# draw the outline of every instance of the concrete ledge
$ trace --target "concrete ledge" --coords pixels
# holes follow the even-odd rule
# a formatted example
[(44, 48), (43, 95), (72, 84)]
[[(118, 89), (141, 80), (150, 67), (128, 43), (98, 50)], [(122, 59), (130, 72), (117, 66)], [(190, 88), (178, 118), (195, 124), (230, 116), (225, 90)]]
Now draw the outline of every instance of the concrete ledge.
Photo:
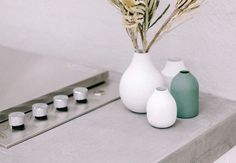
[(150, 126), (147, 121), (146, 115), (133, 113), (124, 108), (120, 100), (116, 101), (97, 110), (54, 129), (7, 150), (0, 148), (0, 153), (1, 163), (29, 163), (37, 161), (40, 162), (55, 162), (60, 163), (69, 162), (73, 163), (82, 162), (93, 162), (134, 163), (152, 163), (156, 162), (167, 163), (185, 163), (212, 162), (236, 144), (236, 102), (212, 96), (208, 94), (202, 93), (200, 101), (200, 114), (197, 118), (187, 120), (179, 119), (174, 127), (167, 129), (157, 129)]
[(197, 163), (209, 163), (214, 161), (222, 155), (233, 147), (236, 143), (236, 114), (234, 113), (221, 122), (209, 126), (208, 130), (207, 130), (197, 137), (196, 137), (192, 140), (191, 140), (185, 145), (180, 148), (176, 151), (160, 161), (160, 162), (167, 163), (173, 163), (171, 162), (180, 163), (186, 163), (190, 162)]

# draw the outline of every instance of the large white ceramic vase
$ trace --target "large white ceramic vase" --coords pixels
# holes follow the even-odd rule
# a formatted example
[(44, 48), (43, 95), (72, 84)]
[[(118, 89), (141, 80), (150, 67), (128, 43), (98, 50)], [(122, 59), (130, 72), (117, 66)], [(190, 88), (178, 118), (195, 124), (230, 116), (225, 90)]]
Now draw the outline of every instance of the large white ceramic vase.
[(158, 70), (154, 66), (150, 57), (150, 54), (146, 53), (134, 53), (132, 60), (129, 66), (124, 73), (120, 81), (120, 88), (119, 86), (120, 96), (122, 101), (125, 106), (130, 110), (137, 113), (146, 113), (146, 105), (149, 98), (155, 89), (156, 88), (164, 85), (164, 82), (161, 75)]

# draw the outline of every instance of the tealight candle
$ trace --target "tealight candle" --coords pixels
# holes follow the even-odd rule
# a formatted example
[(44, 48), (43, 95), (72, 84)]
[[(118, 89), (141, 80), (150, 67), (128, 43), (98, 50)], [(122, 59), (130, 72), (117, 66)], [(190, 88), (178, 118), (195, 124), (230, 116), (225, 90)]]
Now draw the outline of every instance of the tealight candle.
[(25, 128), (24, 121), (25, 117), (25, 113), (21, 112), (12, 112), (14, 113), (10, 113), (8, 116), (9, 121), (9, 125), (11, 126), (13, 130), (24, 130)]
[(54, 100), (54, 104), (55, 108), (59, 111), (66, 112), (64, 111), (68, 111), (68, 98), (69, 100), (68, 96), (64, 95), (58, 95), (53, 98)]
[(73, 95), (75, 100), (79, 103), (87, 103), (87, 99), (88, 89), (84, 87), (77, 87), (79, 88), (75, 88), (73, 91)]
[(32, 104), (32, 109), (33, 115), (36, 119), (41, 120), (46, 120), (47, 118), (48, 109), (48, 105), (44, 103), (37, 103), (33, 105)]

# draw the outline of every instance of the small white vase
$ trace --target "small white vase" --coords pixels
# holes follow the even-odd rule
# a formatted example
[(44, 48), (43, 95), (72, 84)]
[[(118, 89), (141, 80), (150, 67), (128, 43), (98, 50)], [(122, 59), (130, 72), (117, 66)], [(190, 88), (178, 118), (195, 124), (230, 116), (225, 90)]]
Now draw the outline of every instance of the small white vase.
[(161, 72), (164, 78), (165, 84), (168, 88), (170, 88), (172, 80), (181, 70), (187, 70), (187, 69), (182, 59), (178, 58), (169, 58), (167, 61), (165, 66)]
[(131, 63), (122, 76), (119, 89), (121, 99), (124, 105), (130, 110), (137, 113), (146, 113), (146, 104), (148, 99), (156, 88), (164, 85), (164, 83), (161, 75), (155, 67), (152, 62), (149, 54), (145, 53), (135, 53), (132, 59)]
[(166, 128), (170, 127), (176, 122), (177, 116), (177, 107), (176, 103), (174, 99), (170, 93), (167, 88), (163, 87), (158, 87), (154, 92), (149, 99), (147, 103), (147, 118), (149, 123), (153, 126), (159, 128)]

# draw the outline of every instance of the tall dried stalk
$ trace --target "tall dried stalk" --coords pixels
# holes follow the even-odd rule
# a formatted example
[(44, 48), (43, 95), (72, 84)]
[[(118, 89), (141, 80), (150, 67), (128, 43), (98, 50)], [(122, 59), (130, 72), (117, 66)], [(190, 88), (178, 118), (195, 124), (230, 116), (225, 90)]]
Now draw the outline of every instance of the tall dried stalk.
[[(150, 49), (153, 45), (161, 36), (164, 32), (168, 32), (168, 29), (175, 20), (181, 17), (185, 14), (199, 7), (198, 0), (177, 0), (174, 11), (172, 13), (164, 22), (148, 44), (147, 36), (148, 30), (154, 26), (158, 21), (162, 19), (169, 9), (171, 5), (169, 5), (163, 10), (158, 18), (153, 21), (153, 19), (159, 6), (161, 0), (110, 0), (114, 6), (116, 6), (121, 12), (123, 16), (123, 22), (127, 32), (132, 42), (135, 51), (139, 51), (145, 53), (149, 52)], [(140, 35), (142, 47), (139, 46), (138, 41)]]

